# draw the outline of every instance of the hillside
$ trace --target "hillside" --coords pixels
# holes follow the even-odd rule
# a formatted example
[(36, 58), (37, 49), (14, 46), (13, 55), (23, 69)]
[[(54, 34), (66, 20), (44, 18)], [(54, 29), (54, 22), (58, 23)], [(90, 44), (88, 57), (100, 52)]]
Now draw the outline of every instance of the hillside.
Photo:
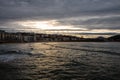
[(114, 35), (116, 36), (112, 36), (108, 38), (108, 40), (113, 41), (120, 41), (120, 35)]

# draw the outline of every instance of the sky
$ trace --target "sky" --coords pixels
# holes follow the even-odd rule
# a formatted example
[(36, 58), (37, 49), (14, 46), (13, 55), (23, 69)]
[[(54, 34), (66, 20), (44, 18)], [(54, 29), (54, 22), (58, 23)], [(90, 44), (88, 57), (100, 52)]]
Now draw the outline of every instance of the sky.
[(56, 32), (63, 33), (61, 32), (68, 33), (73, 33), (77, 34), (82, 33), (82, 34), (86, 33), (98, 34), (108, 34), (120, 33), (120, 0), (0, 0), (0, 29), (1, 29), (9, 31), (24, 31), (43, 32), (41, 31), (48, 32)]

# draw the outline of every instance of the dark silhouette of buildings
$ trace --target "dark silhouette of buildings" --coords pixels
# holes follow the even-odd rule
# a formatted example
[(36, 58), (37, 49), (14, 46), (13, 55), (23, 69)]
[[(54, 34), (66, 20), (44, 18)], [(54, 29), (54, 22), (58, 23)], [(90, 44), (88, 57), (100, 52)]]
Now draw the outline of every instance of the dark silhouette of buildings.
[(14, 42), (100, 42), (115, 41), (119, 41), (120, 43), (120, 35), (118, 35), (107, 38), (101, 37), (103, 36), (96, 38), (83, 38), (83, 36), (79, 37), (67, 35), (53, 34), (45, 34), (31, 33), (12, 33), (6, 32), (2, 30), (0, 30), (0, 43), (5, 43), (9, 42), (7, 43)]
[(52, 41), (50, 42), (57, 41), (79, 41), (81, 38), (73, 36), (62, 35), (54, 34), (43, 34), (29, 33), (10, 33), (0, 30), (0, 40), (1, 44), (3, 42), (33, 42), (48, 41)]

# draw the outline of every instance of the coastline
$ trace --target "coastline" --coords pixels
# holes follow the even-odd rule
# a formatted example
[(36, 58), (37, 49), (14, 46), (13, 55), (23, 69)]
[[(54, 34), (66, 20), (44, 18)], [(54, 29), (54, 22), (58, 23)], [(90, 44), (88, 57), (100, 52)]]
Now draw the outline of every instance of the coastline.
[(62, 43), (67, 42), (81, 42), (79, 43), (84, 42), (96, 42), (101, 43), (114, 42), (120, 42), (120, 41), (39, 41), (41, 42), (0, 42), (0, 44), (9, 44), (14, 43), (12, 44), (16, 43), (14, 44), (19, 43), (17, 44), (22, 43), (39, 43), (48, 42), (46, 43), (51, 42), (52, 43), (56, 42), (60, 43), (59, 42), (61, 43), (62, 42)]

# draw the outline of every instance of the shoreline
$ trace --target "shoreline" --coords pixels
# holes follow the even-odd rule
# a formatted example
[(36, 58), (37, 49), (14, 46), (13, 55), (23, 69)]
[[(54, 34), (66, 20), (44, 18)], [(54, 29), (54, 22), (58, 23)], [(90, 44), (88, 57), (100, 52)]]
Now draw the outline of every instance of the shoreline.
[(7, 44), (11, 43), (9, 44), (14, 43), (41, 43), (48, 42), (46, 43), (52, 42), (50, 43), (59, 42), (57, 43), (61, 42), (59, 43), (64, 42), (62, 43), (67, 42), (81, 42), (79, 43), (84, 42), (96, 42), (101, 43), (114, 42), (120, 42), (120, 41), (41, 41), (39, 42), (0, 42), (0, 44)]

